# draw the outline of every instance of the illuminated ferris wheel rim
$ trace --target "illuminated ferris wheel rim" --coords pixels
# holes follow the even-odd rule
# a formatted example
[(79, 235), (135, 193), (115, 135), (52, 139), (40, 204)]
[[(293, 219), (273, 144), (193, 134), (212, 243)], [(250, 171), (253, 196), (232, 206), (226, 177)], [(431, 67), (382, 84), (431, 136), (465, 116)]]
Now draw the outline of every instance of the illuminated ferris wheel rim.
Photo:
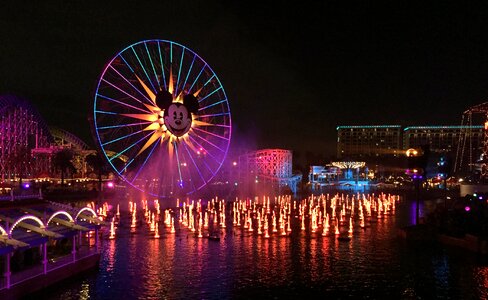
[[(144, 44), (152, 42), (159, 43), (167, 43), (176, 45), (189, 51), (196, 57), (205, 63), (205, 67), (209, 69), (213, 73), (215, 78), (218, 82), (220, 86), (222, 86), (221, 90), (227, 100), (227, 95), (220, 80), (209, 64), (200, 56), (195, 52), (189, 48), (177, 42), (161, 39), (146, 39), (148, 40), (143, 40), (132, 44), (126, 47), (115, 55), (110, 62), (106, 64), (98, 82), (95, 94), (94, 113), (94, 122), (96, 125), (96, 115), (95, 111), (96, 107), (96, 100), (102, 79), (109, 68), (118, 57), (127, 50), (135, 46), (140, 44)], [(98, 131), (96, 131), (97, 135), (98, 142), (101, 143)], [(228, 117), (231, 124), (232, 122), (232, 118), (229, 112)], [(230, 108), (228, 102), (226, 101), (227, 108), (230, 112)], [(229, 140), (231, 139), (232, 131), (231, 129), (229, 135)], [(225, 156), (227, 155), (228, 149), (226, 150)]]
[[(232, 122), (229, 104), (227, 99), (227, 95), (221, 82), (217, 75), (207, 62), (200, 56), (194, 51), (179, 43), (173, 41), (160, 39), (147, 39), (132, 44), (126, 47), (117, 53), (106, 65), (103, 70), (101, 74), (96, 88), (94, 106), (93, 114), (94, 118), (93, 123), (95, 126), (95, 130), (98, 143), (105, 157), (117, 175), (134, 187), (142, 191), (142, 189), (134, 185), (133, 182), (129, 182), (124, 176), (125, 169), (120, 170), (112, 163), (112, 159), (107, 154), (107, 150), (102, 146), (104, 145), (97, 126), (98, 121), (97, 116), (97, 103), (102, 82), (108, 71), (111, 66), (113, 67), (114, 62), (120, 57), (130, 69), (130, 65), (126, 61), (122, 55), (127, 51), (131, 50), (135, 53), (133, 48), (141, 45), (145, 45), (147, 51), (147, 45), (153, 43), (158, 45), (159, 48), (162, 45), (170, 45), (172, 52), (173, 50), (173, 46), (179, 47), (183, 51), (181, 55), (180, 68), (181, 73), (181, 64), (185, 55), (192, 55), (193, 59), (192, 66), (196, 59), (203, 63), (200, 73), (195, 80), (194, 85), (199, 78), (201, 73), (210, 73), (213, 75), (211, 77), (205, 85), (205, 87), (210, 80), (215, 80), (217, 85), (220, 87), (215, 90), (220, 90), (219, 92), (223, 94), (224, 100), (218, 102), (218, 103), (210, 105), (211, 106), (218, 104), (225, 105), (225, 112), (221, 114), (226, 116), (226, 123), (225, 127), (228, 127), (228, 131), (225, 132), (227, 143), (223, 152), (222, 159), (218, 162), (218, 166), (209, 178), (203, 179), (204, 183), (192, 191), (188, 192), (188, 195), (200, 189), (213, 179), (219, 170), (222, 166), (226, 156), (227, 156), (232, 133), (232, 129), (231, 126)], [(161, 61), (162, 74), (164, 77), (165, 70), (164, 68), (168, 66), (162, 63), (163, 58), (160, 57)], [(173, 62), (171, 61), (169, 68), (172, 69), (173, 67)], [(182, 94), (184, 90), (184, 85), (179, 92)], [(139, 78), (137, 78), (140, 82), (143, 86), (144, 84)], [(161, 109), (161, 117), (164, 110), (165, 109)], [(180, 136), (176, 136), (176, 140), (178, 141)], [(151, 60), (152, 67), (154, 71), (154, 66)], [(192, 71), (190, 66), (189, 74)], [(150, 84), (152, 80), (148, 78)], [(147, 93), (147, 87), (144, 87)], [(166, 83), (164, 80), (165, 87), (166, 89)], [(159, 54), (161, 56), (161, 48)], [(160, 127), (164, 127), (163, 123)], [(205, 109), (209, 106), (202, 108)], [(147, 53), (149, 56), (149, 51)], [(173, 55), (171, 52), (171, 57)], [(176, 85), (176, 90), (178, 87)], [(205, 98), (209, 96), (208, 94)], [(159, 87), (162, 89), (162, 86)], [(149, 97), (152, 95), (148, 95)], [(181, 178), (181, 172), (180, 175)]]

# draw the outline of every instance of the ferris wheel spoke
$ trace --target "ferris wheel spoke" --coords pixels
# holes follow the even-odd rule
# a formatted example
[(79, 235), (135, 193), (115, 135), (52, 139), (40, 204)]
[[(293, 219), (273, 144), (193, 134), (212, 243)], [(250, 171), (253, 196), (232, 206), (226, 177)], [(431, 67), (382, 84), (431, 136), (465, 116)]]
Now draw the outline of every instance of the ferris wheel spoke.
[(218, 169), (218, 167), (215, 171), (215, 173), (212, 169), (211, 167), (210, 169), (210, 165), (209, 167), (205, 160), (204, 159), (203, 163), (204, 165), (207, 169), (212, 175), (212, 177), (215, 176), (216, 172)]
[(192, 162), (192, 163), (197, 171), (200, 177), (204, 183), (205, 185), (206, 183), (206, 182), (199, 168), (195, 162), (194, 158), (193, 157), (190, 152), (186, 143), (183, 143), (185, 149), (188, 155), (188, 156)]
[[(157, 89), (154, 86), (151, 79), (150, 78), (147, 72), (145, 67), (143, 65), (139, 57), (139, 56), (135, 50), (134, 47), (131, 47), (131, 49), (135, 56), (137, 60), (138, 61), (141, 68), (146, 76), (146, 77), (150, 84), (152, 88), (153, 92), (157, 93)], [(135, 72), (134, 74), (136, 74)]]
[(190, 87), (188, 91), (189, 94), (193, 88), (193, 87), (196, 83), (200, 77), (200, 76), (203, 72), (204, 70), (207, 66), (206, 62), (195, 79)]
[(134, 132), (123, 136), (115, 139), (113, 140), (107, 141), (109, 142), (102, 143), (102, 146), (105, 146), (121, 140), (137, 134), (144, 132), (144, 130), (141, 130)]
[(119, 113), (106, 111), (96, 110), (93, 112), (101, 114), (115, 115), (119, 115)]
[(147, 156), (143, 163), (139, 168), (137, 172), (133, 178), (132, 179), (131, 184), (133, 184), (133, 183), (138, 176), (141, 171), (144, 167), (149, 159), (152, 155), (155, 149), (158, 144), (156, 143), (154, 143), (153, 147), (152, 147), (150, 152)]
[[(198, 181), (204, 180), (202, 175), (194, 160), (189, 151), (188, 146), (190, 143), (187, 138), (182, 144), (184, 145), (182, 147), (180, 144), (180, 148), (184, 148), (185, 151), (181, 150), (181, 155), (184, 159), (185, 163), (184, 166), (185, 166), (184, 170), (186, 175), (185, 176), (189, 178), (188, 180), (192, 182), (193, 189), (194, 187), (195, 189), (195, 183)], [(200, 176), (197, 176), (197, 172), (198, 174)]]
[(113, 84), (105, 79), (103, 79), (103, 83), (104, 82), (111, 86), (122, 93), (133, 99), (138, 102), (138, 103), (143, 104), (142, 101), (136, 98), (132, 95), (118, 87)]
[(208, 150), (199, 143), (194, 138), (190, 136), (190, 139), (201, 148), (205, 151), (206, 155), (207, 154), (213, 159), (217, 162), (219, 162), (219, 160), (212, 155)]
[(221, 136), (217, 134), (201, 129), (197, 127), (191, 129), (196, 130), (198, 130), (200, 132), (213, 136), (220, 138), (226, 141), (230, 141), (228, 140), (230, 139), (224, 136)]
[(152, 56), (149, 52), (149, 50), (147, 46), (147, 43), (145, 43), (145, 46), (146, 52), (152, 67), (153, 73), (158, 84), (158, 86), (160, 86), (159, 77), (158, 79), (157, 73), (155, 69), (154, 64), (152, 60)]
[(203, 115), (199, 115), (195, 116), (196, 119), (200, 118), (215, 117), (229, 115), (231, 114), (228, 112), (223, 112), (225, 113), (211, 114)]
[(166, 79), (165, 77), (164, 64), (162, 56), (160, 43), (158, 41), (158, 48), (160, 63), (161, 67), (162, 79), (164, 85), (164, 89), (167, 90)]
[(223, 99), (223, 100), (217, 102), (209, 105), (202, 108), (199, 108), (198, 111), (202, 111), (209, 108), (225, 102), (227, 101), (227, 99)]
[(141, 142), (143, 140), (148, 137), (148, 136), (152, 134), (151, 132), (149, 133), (129, 146), (124, 149), (123, 151), (119, 152), (115, 155), (110, 158), (109, 161), (111, 161), (123, 154), (130, 149)]
[(147, 113), (149, 111), (134, 106), (123, 102), (100, 94), (96, 94), (97, 96), (101, 98), (109, 101), (114, 102), (123, 106), (124, 106)]
[(132, 67), (131, 66), (123, 56), (122, 54), (119, 54), (120, 58), (124, 61), (125, 64), (129, 69), (132, 73), (135, 73)]
[(135, 159), (136, 158), (133, 158), (128, 161), (130, 162), (127, 162), (120, 172), (121, 174), (121, 172), (125, 172), (127, 168)]
[[(213, 176), (215, 176), (217, 169), (215, 172), (210, 168), (206, 162), (206, 160), (202, 159), (204, 160), (200, 160), (206, 168), (210, 173)], [(206, 154), (208, 151), (196, 141), (194, 140), (193, 142), (200, 148), (204, 150)], [(194, 148), (194, 146), (192, 145), (192, 141), (188, 141), (189, 145), (190, 145), (193, 147), (190, 147), (191, 149), (195, 151)], [(210, 156), (216, 160), (217, 164), (221, 163), (217, 160), (210, 154)]]
[(202, 140), (208, 144), (213, 146), (215, 148), (219, 150), (224, 153), (225, 153), (225, 150), (222, 149), (218, 146), (211, 142), (207, 139), (203, 137), (199, 134), (194, 131), (195, 134), (194, 135)]
[(212, 95), (221, 89), (222, 89), (222, 86), (220, 86), (213, 91), (197, 101), (200, 103), (205, 100)]
[(109, 126), (105, 126), (97, 127), (98, 130), (109, 129), (113, 129), (117, 128), (128, 127), (142, 125), (146, 125), (151, 123), (153, 122), (148, 121), (147, 122), (143, 122), (127, 124), (113, 125)]
[(219, 127), (230, 128), (232, 127), (228, 125), (218, 124), (203, 122), (195, 120), (196, 121), (195, 123), (200, 127)]
[(183, 48), (180, 60), (179, 69), (178, 73), (177, 80), (175, 88), (175, 95), (178, 95), (178, 88), (180, 80), (181, 71), (184, 57), (185, 49), (186, 48)]
[(179, 182), (180, 187), (183, 187), (183, 181), (181, 171), (181, 165), (178, 152), (179, 152), (179, 148), (177, 146), (176, 142), (173, 142), (173, 146), (175, 150), (174, 153), (175, 151), (176, 160), (178, 171), (180, 181)]
[(215, 76), (215, 74), (211, 74), (213, 75), (205, 82), (204, 87), (208, 85), (213, 79)]
[(153, 102), (148, 98), (147, 97), (144, 93), (130, 82), (126, 77), (121, 74), (111, 65), (110, 64), (110, 68), (114, 70), (120, 77), (121, 78), (128, 84), (136, 91), (148, 101), (151, 103)]
[[(196, 54), (194, 54), (192, 62), (187, 72), (185, 80), (182, 86), (182, 90), (184, 90), (185, 87), (188, 79), (191, 72), (196, 58)], [(189, 94), (189, 91), (188, 92)]]

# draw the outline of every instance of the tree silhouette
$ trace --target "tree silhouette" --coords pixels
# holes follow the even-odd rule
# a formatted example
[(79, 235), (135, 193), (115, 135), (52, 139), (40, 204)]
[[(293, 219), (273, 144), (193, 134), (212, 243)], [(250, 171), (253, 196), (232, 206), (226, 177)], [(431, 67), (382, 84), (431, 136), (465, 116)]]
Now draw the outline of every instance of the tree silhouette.
[(15, 147), (14, 152), (10, 154), (9, 161), (9, 162), (13, 168), (10, 169), (16, 169), (19, 177), (19, 187), (21, 187), (24, 174), (29, 168), (29, 166), (31, 158), (31, 153), (29, 149), (24, 145), (17, 145), (19, 146)]
[(74, 156), (73, 151), (70, 149), (65, 148), (55, 152), (55, 153), (53, 157), (53, 162), (54, 168), (60, 172), (61, 174), (61, 185), (64, 186), (64, 182), (65, 174), (70, 172), (74, 172), (75, 168), (72, 162), (72, 160)]
[(97, 173), (99, 182), (99, 188), (98, 186), (99, 191), (101, 191), (102, 183), (102, 176), (103, 174), (108, 172), (108, 168), (106, 164), (104, 159), (102, 158), (98, 152), (96, 154), (92, 154), (87, 156), (86, 158), (86, 162), (93, 170), (93, 171)]

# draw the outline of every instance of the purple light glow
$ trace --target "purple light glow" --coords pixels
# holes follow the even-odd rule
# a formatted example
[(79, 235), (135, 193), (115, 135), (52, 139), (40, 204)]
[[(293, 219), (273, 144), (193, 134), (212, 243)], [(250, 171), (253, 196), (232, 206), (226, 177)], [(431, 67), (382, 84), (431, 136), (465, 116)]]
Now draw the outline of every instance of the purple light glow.
[(113, 188), (114, 187), (114, 183), (112, 182), (108, 182), (107, 185), (108, 188)]
[(27, 189), (30, 187), (30, 184), (28, 183), (24, 183), (23, 186), (26, 190)]
[(469, 212), (471, 210), (469, 206), (466, 206), (465, 209), (466, 212)]
[[(94, 118), (96, 137), (109, 163), (120, 178), (139, 190), (145, 189), (135, 181), (153, 175), (157, 159), (167, 160), (164, 164), (165, 173), (178, 175), (179, 182), (167, 182), (160, 185), (175, 185), (190, 194), (206, 185), (217, 173), (226, 157), (231, 137), (231, 115), (227, 97), (223, 87), (216, 75), (203, 59), (185, 46), (166, 40), (145, 40), (133, 44), (118, 52), (105, 67), (99, 79), (94, 100)], [(149, 136), (138, 135), (140, 127), (135, 122), (125, 118), (117, 109), (121, 107), (136, 116), (141, 113), (149, 116), (154, 112), (145, 104), (154, 105), (151, 95), (162, 87), (166, 90), (173, 89), (174, 94), (179, 94), (189, 84), (188, 94), (194, 88), (198, 87), (199, 100), (201, 107), (193, 119), (200, 120), (202, 125), (194, 126), (187, 139), (178, 140), (174, 158), (170, 155), (164, 156), (160, 152), (168, 151), (167, 142), (163, 139), (148, 151), (135, 154), (128, 150), (145, 143)], [(113, 164), (113, 158), (107, 155), (108, 151), (117, 153), (117, 158), (123, 154), (127, 156), (127, 164), (120, 166)], [(124, 136), (116, 134), (119, 127), (128, 128)], [(169, 79), (170, 70), (178, 70), (174, 81)], [(129, 165), (135, 160), (139, 156), (138, 166), (128, 169)], [(153, 196), (168, 197), (162, 189), (156, 195), (148, 191)], [(113, 119), (101, 114), (100, 111), (113, 115)], [(223, 131), (211, 129), (220, 127), (229, 128)], [(137, 78), (143, 88), (134, 83)], [(160, 145), (161, 151), (156, 151), (156, 145)], [(103, 130), (103, 135), (98, 133)]]

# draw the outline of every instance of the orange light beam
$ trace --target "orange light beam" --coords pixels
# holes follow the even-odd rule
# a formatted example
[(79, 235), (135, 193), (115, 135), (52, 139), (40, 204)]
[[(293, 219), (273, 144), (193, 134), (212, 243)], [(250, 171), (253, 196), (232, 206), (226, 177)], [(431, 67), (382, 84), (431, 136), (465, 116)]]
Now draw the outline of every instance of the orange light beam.
[(146, 92), (154, 104), (155, 104), (156, 95), (152, 92), (146, 84), (136, 75), (135, 75), (139, 82), (143, 87)]
[(139, 90), (139, 88), (135, 87), (126, 77), (121, 74), (111, 65), (110, 64), (110, 68), (114, 70), (120, 77), (124, 79), (124, 81), (130, 85), (132, 87), (142, 96), (146, 99), (146, 100), (151, 101), (148, 97), (147, 99), (147, 95), (146, 95)]
[(120, 115), (137, 119), (147, 121), (154, 122), (158, 120), (159, 119), (157, 114), (120, 114)]
[(155, 131), (152, 136), (148, 139), (144, 145), (139, 151), (136, 155), (136, 157), (138, 156), (157, 140), (157, 139), (161, 137), (162, 133), (158, 131)]

